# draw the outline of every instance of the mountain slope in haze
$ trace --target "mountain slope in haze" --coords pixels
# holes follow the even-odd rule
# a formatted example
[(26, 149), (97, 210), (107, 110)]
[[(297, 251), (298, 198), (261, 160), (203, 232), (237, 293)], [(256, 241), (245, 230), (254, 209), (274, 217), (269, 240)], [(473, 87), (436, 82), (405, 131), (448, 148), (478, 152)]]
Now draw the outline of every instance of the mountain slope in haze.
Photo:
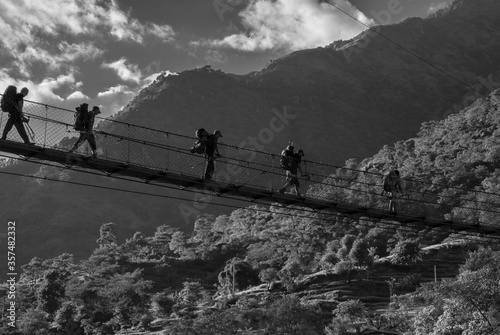
[[(350, 157), (364, 158), (374, 154), (383, 146), (415, 135), (424, 121), (444, 118), (454, 106), (459, 109), (495, 86), (500, 78), (500, 64), (494, 60), (500, 52), (500, 7), (492, 0), (459, 0), (449, 9), (427, 19), (409, 19), (399, 24), (376, 28), (382, 35), (432, 63), (428, 64), (377, 34), (366, 32), (348, 41), (337, 41), (326, 47), (295, 52), (274, 61), (262, 70), (244, 75), (227, 74), (207, 67), (185, 71), (177, 75), (163, 76), (141, 91), (114, 119), (192, 136), (197, 128), (221, 129), (224, 143), (278, 153), (291, 140), (305, 151), (307, 160), (341, 164)], [(138, 229), (148, 234), (161, 224), (187, 228), (179, 210), (179, 201), (60, 184), (40, 183), (1, 176), (2, 184), (10, 191), (2, 195), (2, 220), (19, 220), (20, 264), (29, 260), (30, 256), (51, 257), (67, 251), (79, 256), (87, 255), (95, 248), (100, 224), (116, 221), (119, 235), (130, 236)], [(58, 178), (120, 188), (130, 188), (144, 192), (155, 192), (149, 185), (132, 185), (107, 178), (55, 170), (45, 171), (22, 163), (10, 168), (17, 171), (28, 170), (32, 173), (48, 173)], [(101, 130), (113, 129), (108, 123), (103, 123)], [(165, 190), (164, 195), (173, 195), (172, 191)], [(218, 210), (210, 206), (205, 211)]]

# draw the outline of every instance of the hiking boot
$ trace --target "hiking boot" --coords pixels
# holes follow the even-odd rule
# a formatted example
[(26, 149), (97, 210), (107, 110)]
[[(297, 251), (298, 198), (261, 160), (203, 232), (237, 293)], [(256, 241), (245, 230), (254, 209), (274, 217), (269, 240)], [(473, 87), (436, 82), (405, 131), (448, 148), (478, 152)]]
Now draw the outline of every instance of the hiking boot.
[(97, 156), (97, 152), (95, 151), (93, 151), (91, 156), (92, 158), (96, 158)]
[(285, 190), (286, 189), (282, 188), (277, 191), (281, 194), (284, 194)]

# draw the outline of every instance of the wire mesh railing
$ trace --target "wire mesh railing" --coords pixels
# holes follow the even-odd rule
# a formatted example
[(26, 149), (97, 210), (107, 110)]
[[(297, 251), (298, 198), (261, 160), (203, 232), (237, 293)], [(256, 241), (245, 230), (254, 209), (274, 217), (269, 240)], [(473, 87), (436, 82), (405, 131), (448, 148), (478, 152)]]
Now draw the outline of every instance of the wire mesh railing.
[[(109, 119), (96, 118), (97, 125), (94, 130), (99, 158), (197, 178), (203, 179), (207, 161), (205, 156), (189, 152), (195, 138)], [(473, 190), (441, 188), (429, 182), (402, 178), (402, 184), (405, 195), (394, 198), (398, 212), (417, 217), (467, 223), (473, 225), (500, 226), (500, 195)], [(380, 174), (366, 172), (309, 161), (303, 161), (302, 168), (305, 176), (299, 177), (300, 187), (306, 197), (370, 209), (387, 210), (389, 199), (382, 191), (382, 178)], [(285, 172), (280, 166), (280, 155), (219, 143), (219, 150), (222, 157), (216, 160), (216, 167), (212, 180), (235, 185), (252, 187), (265, 191), (276, 192), (286, 184)], [(74, 111), (25, 100), (23, 113), (30, 118), (28, 133), (34, 133), (34, 143), (38, 146), (65, 151), (69, 151), (80, 133), (73, 129), (75, 115)], [(14, 128), (8, 135), (8, 140), (23, 142)], [(0, 125), (3, 129), (8, 118), (8, 113), (0, 113)], [(83, 154), (91, 154), (86, 143), (75, 152)]]

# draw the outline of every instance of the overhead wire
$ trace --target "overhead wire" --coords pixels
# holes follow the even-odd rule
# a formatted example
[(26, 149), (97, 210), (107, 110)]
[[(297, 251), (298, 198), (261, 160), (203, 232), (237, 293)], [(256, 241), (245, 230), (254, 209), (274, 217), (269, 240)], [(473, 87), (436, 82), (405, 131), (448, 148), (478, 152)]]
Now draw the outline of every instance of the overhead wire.
[(358, 19), (345, 11), (335, 4), (330, 0), (324, 0), (325, 2), (334, 7), (339, 11), (375, 33), (389, 42), (395, 45), (421, 61), (461, 84), (471, 89), (476, 90), (474, 87), (454, 76), (445, 70), (440, 68), (424, 58), (415, 53), (409, 49), (391, 39)]

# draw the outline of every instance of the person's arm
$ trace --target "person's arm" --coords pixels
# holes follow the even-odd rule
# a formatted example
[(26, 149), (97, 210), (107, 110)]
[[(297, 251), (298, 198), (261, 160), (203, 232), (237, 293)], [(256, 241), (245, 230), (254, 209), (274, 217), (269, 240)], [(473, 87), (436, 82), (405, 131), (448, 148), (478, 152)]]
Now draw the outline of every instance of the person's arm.
[(401, 181), (399, 179), (396, 184), (396, 191), (397, 189), (402, 196), (403, 194), (403, 193), (401, 185)]
[(216, 157), (221, 157), (221, 154), (219, 153), (218, 146), (218, 139), (216, 139), (218, 138), (214, 139), (214, 153), (218, 156)]
[(18, 111), (21, 113), (22, 113), (23, 109), (24, 102), (23, 100), (19, 100), (17, 106)]
[(24, 100), (22, 100), (22, 99), (18, 101), (16, 107), (18, 114), (23, 122), (28, 122), (28, 119), (25, 117), (23, 112)]

